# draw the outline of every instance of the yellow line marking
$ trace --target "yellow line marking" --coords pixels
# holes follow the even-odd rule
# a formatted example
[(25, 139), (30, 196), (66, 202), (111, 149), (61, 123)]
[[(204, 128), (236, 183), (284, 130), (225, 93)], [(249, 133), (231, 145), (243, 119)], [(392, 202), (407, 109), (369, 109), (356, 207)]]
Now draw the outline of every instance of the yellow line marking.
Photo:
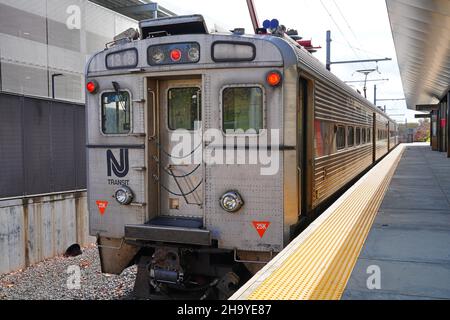
[[(291, 254), (281, 253), (265, 268), (255, 276), (253, 285), (249, 285), (236, 295), (238, 299), (246, 296), (250, 288), (257, 287), (248, 296), (248, 300), (337, 300), (341, 298), (371, 228), (388, 187), (403, 153), (406, 145), (400, 145), (365, 176), (330, 208), (326, 219), (308, 236), (285, 249)], [(281, 265), (275, 269), (276, 264)]]

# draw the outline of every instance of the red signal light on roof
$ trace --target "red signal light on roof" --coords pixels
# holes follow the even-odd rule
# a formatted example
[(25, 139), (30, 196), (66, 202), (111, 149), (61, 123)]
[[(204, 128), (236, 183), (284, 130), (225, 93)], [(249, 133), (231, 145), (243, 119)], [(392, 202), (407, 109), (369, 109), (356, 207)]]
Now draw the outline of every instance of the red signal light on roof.
[(98, 91), (98, 83), (95, 81), (91, 81), (87, 83), (86, 88), (89, 93), (94, 94)]
[(178, 49), (175, 49), (170, 52), (170, 56), (173, 61), (176, 62), (180, 61), (182, 56), (182, 52)]
[(268, 84), (273, 87), (276, 87), (280, 85), (282, 81), (282, 76), (280, 72), (276, 71), (272, 71), (268, 73), (266, 79)]

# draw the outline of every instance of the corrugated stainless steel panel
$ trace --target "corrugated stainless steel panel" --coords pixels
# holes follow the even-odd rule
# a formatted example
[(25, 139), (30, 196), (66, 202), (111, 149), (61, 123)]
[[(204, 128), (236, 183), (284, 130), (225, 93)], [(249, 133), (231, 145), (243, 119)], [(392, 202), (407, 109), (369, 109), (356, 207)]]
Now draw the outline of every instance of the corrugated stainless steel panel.
[(426, 104), (436, 104), (448, 88), (450, 81), (450, 2), (446, 0), (386, 0), (387, 7), (401, 74), (405, 94), (407, 101), (408, 108), (415, 110), (417, 105)]
[(9, 197), (21, 194), (24, 188), (23, 173), (23, 154), (22, 117), (22, 110), (20, 98), (14, 96), (0, 95), (0, 124), (0, 197)]
[(323, 157), (315, 160), (315, 178), (313, 197), (313, 206), (316, 207), (348, 183), (372, 164), (372, 144), (366, 144), (366, 145), (354, 148), (347, 151), (343, 151), (332, 155)]
[(294, 47), (297, 54), (299, 63), (299, 68), (302, 70), (314, 75), (319, 80), (323, 83), (329, 84), (329, 88), (332, 88), (339, 91), (344, 95), (352, 99), (356, 102), (366, 106), (371, 112), (375, 112), (378, 114), (383, 115), (387, 118), (389, 118), (386, 114), (357, 92), (346, 84), (335, 75), (325, 69), (323, 64), (315, 57), (309, 53), (309, 52), (302, 48)]
[(317, 120), (321, 120), (337, 122), (343, 124), (352, 124), (369, 126), (372, 119), (372, 111), (366, 106), (351, 96), (342, 91), (338, 91), (331, 85), (320, 81), (316, 81), (315, 100), (315, 114)]

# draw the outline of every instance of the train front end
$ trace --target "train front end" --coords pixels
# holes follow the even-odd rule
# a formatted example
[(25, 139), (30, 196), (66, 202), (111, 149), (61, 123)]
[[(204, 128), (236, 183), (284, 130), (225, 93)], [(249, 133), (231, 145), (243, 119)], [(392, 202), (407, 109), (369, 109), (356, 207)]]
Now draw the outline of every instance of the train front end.
[(201, 16), (187, 16), (141, 22), (140, 39), (133, 40), (133, 33), (92, 57), (87, 67), (87, 103), (86, 107), (88, 139), (88, 197), (90, 217), (90, 234), (97, 237), (103, 273), (119, 274), (131, 264), (138, 264), (135, 292), (138, 297), (161, 296), (173, 297), (188, 292), (203, 297), (227, 298), (244, 281), (258, 270), (288, 243), (292, 227), (298, 222), (298, 209), (294, 208), (297, 190), (296, 145), (287, 133), (295, 134), (296, 98), (285, 101), (286, 94), (297, 89), (296, 67), (286, 68), (283, 47), (289, 52), (289, 45), (283, 40), (268, 36), (246, 36), (239, 34), (209, 34)]

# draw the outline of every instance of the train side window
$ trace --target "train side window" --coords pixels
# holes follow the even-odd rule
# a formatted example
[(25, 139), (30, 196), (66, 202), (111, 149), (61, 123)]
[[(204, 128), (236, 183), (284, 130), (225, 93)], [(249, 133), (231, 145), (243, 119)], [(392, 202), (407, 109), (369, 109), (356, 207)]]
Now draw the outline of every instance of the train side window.
[(353, 147), (355, 144), (355, 131), (354, 127), (348, 127), (347, 137), (347, 141), (348, 147)]
[(181, 129), (193, 131), (195, 130), (195, 124), (197, 121), (201, 121), (201, 92), (199, 87), (182, 87), (178, 88), (171, 88), (168, 92), (168, 108), (169, 130), (176, 130)]
[(356, 144), (357, 146), (361, 144), (361, 128), (357, 127), (359, 128), (356, 128)]
[(223, 131), (226, 133), (233, 133), (237, 130), (242, 130), (246, 132), (249, 130), (253, 130), (258, 134), (264, 127), (264, 108), (263, 89), (260, 87), (253, 87), (226, 87), (222, 93), (222, 101)]
[(364, 144), (368, 143), (367, 136), (367, 132), (366, 128), (362, 128), (361, 133), (362, 135), (361, 140), (362, 144)]
[(346, 146), (346, 131), (344, 126), (337, 126), (336, 135), (336, 144), (337, 150), (341, 150), (345, 148)]
[(367, 130), (367, 142), (370, 143), (372, 142), (372, 133), (370, 128), (368, 129)]
[(102, 118), (102, 133), (109, 135), (125, 135), (131, 133), (131, 112), (130, 93), (126, 91), (120, 91), (119, 93), (113, 92), (107, 92), (102, 94), (101, 98), (102, 104), (101, 108)]

